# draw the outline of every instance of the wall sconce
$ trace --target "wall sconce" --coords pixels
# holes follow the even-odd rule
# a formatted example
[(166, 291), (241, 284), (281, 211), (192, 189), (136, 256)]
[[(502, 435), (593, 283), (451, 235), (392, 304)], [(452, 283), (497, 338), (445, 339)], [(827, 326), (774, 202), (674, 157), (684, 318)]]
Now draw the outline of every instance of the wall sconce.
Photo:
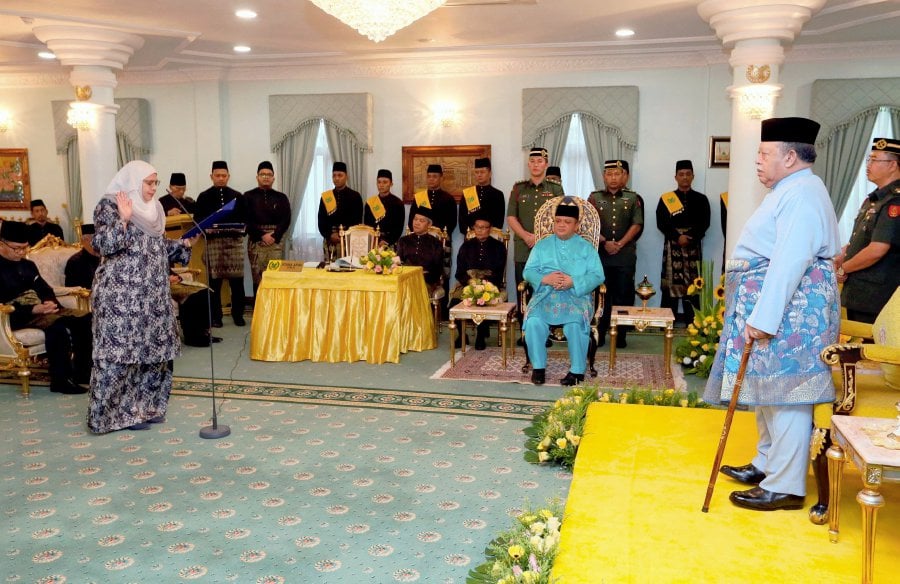
[(11, 126), (12, 120), (11, 116), (8, 112), (4, 110), (0, 110), (0, 133), (4, 133), (8, 131)]
[(67, 123), (77, 130), (88, 131), (95, 125), (95, 112), (92, 104), (80, 102), (72, 102), (67, 113)]
[(446, 128), (452, 127), (458, 125), (460, 120), (460, 115), (454, 103), (446, 102), (436, 103), (433, 109), (433, 113), (435, 124), (439, 125)]
[(781, 91), (782, 85), (760, 84), (737, 87), (732, 87), (730, 92), (732, 97), (738, 100), (738, 108), (741, 113), (752, 119), (761, 119), (770, 117), (774, 109), (774, 104), (775, 98), (779, 96)]

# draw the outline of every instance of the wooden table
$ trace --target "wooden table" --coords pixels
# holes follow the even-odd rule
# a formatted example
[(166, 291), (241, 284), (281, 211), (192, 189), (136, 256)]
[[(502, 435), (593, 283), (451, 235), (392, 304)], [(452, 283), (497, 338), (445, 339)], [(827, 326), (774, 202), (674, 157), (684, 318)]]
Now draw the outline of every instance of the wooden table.
[(460, 334), (463, 340), (461, 345), (463, 354), (466, 350), (465, 333), (465, 320), (472, 320), (476, 326), (485, 321), (498, 321), (500, 325), (500, 335), (502, 350), (502, 363), (504, 370), (507, 366), (507, 348), (511, 347), (514, 352), (514, 344), (511, 337), (514, 327), (509, 325), (515, 322), (516, 303), (507, 302), (486, 306), (479, 306), (474, 304), (470, 306), (460, 303), (449, 309), (450, 349), (450, 356), (451, 366), (455, 365), (455, 351), (456, 319), (462, 320), (462, 330)]
[(879, 431), (883, 438), (891, 428), (896, 428), (898, 420), (894, 419), (834, 415), (832, 419), (831, 436), (833, 443), (827, 452), (829, 475), (830, 504), (829, 509), (829, 538), (832, 543), (838, 542), (839, 528), (839, 504), (844, 462), (847, 456), (861, 472), (863, 485), (856, 498), (862, 509), (863, 552), (862, 563), (862, 583), (869, 584), (873, 582), (874, 547), (877, 512), (884, 504), (884, 499), (879, 490), (883, 482), (900, 482), (900, 450), (894, 450), (875, 445), (866, 430)]
[(664, 370), (667, 378), (672, 378), (671, 361), (672, 341), (674, 337), (674, 316), (670, 308), (656, 308), (650, 307), (646, 308), (631, 306), (612, 306), (610, 329), (609, 372), (614, 370), (616, 359), (617, 325), (633, 325), (637, 331), (642, 331), (649, 327), (656, 327), (665, 329), (664, 346)]
[(370, 363), (398, 362), (401, 352), (430, 350), (436, 347), (432, 309), (421, 266), (404, 266), (399, 274), (381, 275), (363, 271), (347, 272), (329, 272), (318, 269), (304, 269), (300, 272), (265, 270), (258, 290), (251, 327), (250, 355), (252, 359), (268, 361), (298, 361), (351, 362), (364, 360)]

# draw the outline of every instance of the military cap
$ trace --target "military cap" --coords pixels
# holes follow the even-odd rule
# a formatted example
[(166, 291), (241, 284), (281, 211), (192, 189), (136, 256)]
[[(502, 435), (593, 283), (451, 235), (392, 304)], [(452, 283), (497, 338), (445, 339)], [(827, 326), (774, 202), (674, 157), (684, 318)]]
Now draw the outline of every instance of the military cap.
[(211, 170), (213, 171), (219, 169), (221, 169), (228, 170), (228, 166), (226, 161), (222, 160), (217, 160), (219, 161), (213, 161), (212, 163)]
[(691, 160), (680, 160), (676, 162), (675, 170), (677, 172), (681, 170), (689, 170), (694, 171), (693, 166)]
[(580, 217), (580, 207), (573, 197), (569, 196), (565, 196), (558, 204), (555, 211), (555, 217), (574, 217), (577, 221)]
[(40, 206), (46, 207), (43, 200), (41, 199), (32, 199), (30, 203), (30, 208), (34, 208)]
[(820, 127), (818, 123), (810, 119), (798, 117), (789, 117), (785, 118), (772, 118), (762, 121), (761, 128), (761, 142), (786, 142), (808, 144), (814, 144)]
[(895, 154), (896, 155), (900, 155), (900, 140), (893, 138), (874, 138), (872, 146), (872, 151), (881, 151)]
[(548, 159), (549, 157), (548, 150), (543, 147), (532, 147), (529, 153), (529, 157), (538, 156)]
[(390, 170), (386, 169), (379, 169), (377, 173), (377, 178), (386, 178), (392, 180), (392, 173)]
[(337, 161), (333, 163), (332, 172), (340, 172), (347, 173), (347, 166), (345, 162)]
[(442, 166), (439, 164), (429, 164), (426, 173), (432, 173), (443, 174)]
[(630, 172), (629, 168), (629, 164), (626, 160), (616, 159), (611, 160), (606, 160), (604, 164), (604, 169), (612, 169), (619, 168), (623, 169), (626, 173)]
[(26, 224), (22, 222), (5, 220), (0, 227), (0, 239), (15, 243), (28, 243), (28, 230)]
[(172, 173), (170, 179), (169, 184), (172, 186), (186, 186), (186, 178), (184, 173), (176, 172), (177, 173)]
[(490, 158), (485, 157), (483, 158), (476, 158), (474, 162), (474, 168), (484, 168), (491, 169), (491, 162)]
[(264, 169), (268, 169), (274, 173), (274, 168), (271, 162), (269, 161), (261, 161), (258, 166), (257, 173), (258, 173)]

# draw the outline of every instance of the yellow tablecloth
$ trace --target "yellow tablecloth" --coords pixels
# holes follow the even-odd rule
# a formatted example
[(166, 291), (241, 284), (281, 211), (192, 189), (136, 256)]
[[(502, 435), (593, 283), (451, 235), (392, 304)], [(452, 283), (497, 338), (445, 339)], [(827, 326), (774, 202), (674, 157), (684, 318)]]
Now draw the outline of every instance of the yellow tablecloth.
[(424, 282), (422, 268), (414, 266), (404, 266), (400, 274), (384, 276), (365, 272), (327, 272), (323, 270), (307, 269), (300, 272), (264, 272), (257, 296), (251, 328), (251, 359), (267, 361), (298, 361), (351, 362), (364, 360), (370, 363), (399, 362), (400, 353), (435, 349), (434, 324), (429, 296)]

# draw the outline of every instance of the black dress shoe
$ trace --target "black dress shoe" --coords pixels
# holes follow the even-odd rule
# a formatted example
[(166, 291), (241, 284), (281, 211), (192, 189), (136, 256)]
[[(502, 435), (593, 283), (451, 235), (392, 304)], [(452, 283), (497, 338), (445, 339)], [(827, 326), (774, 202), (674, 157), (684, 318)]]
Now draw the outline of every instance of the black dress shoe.
[(547, 348), (551, 348), (553, 345), (553, 341), (548, 337), (546, 341), (545, 342), (545, 347)]
[(214, 319), (211, 324), (212, 327), (217, 328), (221, 328), (223, 327), (223, 323), (221, 319)]
[(769, 491), (757, 486), (745, 491), (735, 491), (730, 494), (730, 500), (737, 506), (753, 510), (769, 511), (782, 509), (786, 510), (797, 509), (802, 509), (804, 504), (804, 497), (796, 495), (780, 493)]
[(224, 340), (220, 337), (215, 336), (211, 336), (209, 340), (213, 343), (219, 343), (223, 341)]
[(721, 466), (719, 470), (721, 473), (742, 483), (750, 485), (758, 485), (767, 475), (751, 464), (748, 464), (743, 466), (737, 467), (726, 465)]
[(531, 377), (531, 382), (536, 385), (543, 385), (545, 382), (545, 369), (533, 369)]
[(246, 323), (242, 315), (234, 315), (233, 318), (234, 324), (237, 326), (242, 327), (246, 325)]
[(520, 347), (523, 347), (524, 345), (524, 339), (523, 337), (519, 337), (516, 341), (516, 345)]
[(202, 337), (196, 338), (186, 337), (183, 342), (186, 345), (194, 347), (208, 347), (210, 344), (210, 339), (207, 337)]
[(483, 336), (476, 336), (476, 338), (474, 346), (475, 350), (481, 351), (486, 349), (486, 338)]
[[(462, 346), (462, 341), (463, 337), (461, 336), (457, 336), (454, 341), (454, 348), (461, 348)], [(465, 335), (465, 339), (466, 345), (469, 345), (469, 340), (467, 335)]]
[(82, 394), (87, 393), (88, 389), (85, 388), (78, 385), (71, 379), (67, 379), (57, 382), (51, 382), (50, 388), (52, 392), (67, 394)]
[(560, 380), (560, 384), (564, 386), (572, 386), (583, 382), (585, 378), (584, 374), (575, 374), (571, 372), (568, 372), (565, 377)]
[(626, 340), (624, 336), (618, 335), (616, 341), (616, 347), (619, 348), (627, 348), (627, 344)]
[(599, 335), (599, 339), (597, 343), (597, 348), (605, 347), (606, 341), (605, 335)]
[(127, 427), (124, 429), (131, 430), (146, 430), (150, 428), (150, 423), (146, 422), (140, 422)]

